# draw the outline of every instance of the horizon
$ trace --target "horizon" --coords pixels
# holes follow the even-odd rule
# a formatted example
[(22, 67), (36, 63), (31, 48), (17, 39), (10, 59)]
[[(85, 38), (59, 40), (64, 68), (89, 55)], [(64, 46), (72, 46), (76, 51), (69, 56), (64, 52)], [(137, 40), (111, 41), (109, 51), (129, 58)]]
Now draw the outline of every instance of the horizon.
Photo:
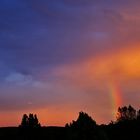
[[(15, 124), (11, 121), (11, 124), (13, 123), (13, 125), (8, 125), (6, 124), (0, 126), (0, 128), (1, 128), (5, 127), (3, 128), (10, 127), (19, 127), (19, 126), (21, 123), (23, 115), (26, 114), (28, 115), (31, 114), (37, 115), (38, 120), (40, 125), (42, 126), (40, 127), (65, 127), (66, 124), (70, 124), (73, 120), (76, 121), (78, 117), (80, 112), (82, 112), (86, 113), (95, 121), (97, 125), (108, 125), (112, 122), (116, 122), (117, 120), (117, 118), (118, 108), (115, 113), (115, 117), (114, 120), (110, 120), (109, 122), (101, 122), (99, 123), (95, 120), (96, 119), (89, 115), (88, 112), (81, 111), (77, 113), (77, 116), (73, 119), (69, 120), (69, 122), (65, 122), (62, 124), (61, 125), (62, 121), (60, 124), (57, 122), (49, 123), (49, 121), (46, 122), (48, 123), (42, 123), (44, 122), (40, 121), (40, 115), (36, 114), (37, 113), (29, 112), (27, 114), (27, 112), (23, 114), (19, 117), (18, 116), (17, 123)], [(129, 105), (125, 105), (126, 107), (131, 106), (133, 109), (133, 105), (132, 107), (129, 103)], [(137, 107), (136, 112), (137, 114), (138, 109)], [(120, 106), (117, 108), (122, 107), (124, 106)], [(12, 121), (13, 118), (11, 118)], [(58, 119), (59, 121), (59, 118)]]
[(140, 98), (140, 38), (140, 11), (139, 7), (140, 1), (134, 0), (119, 0), (115, 1), (107, 0), (82, 0), (78, 1), (72, 0), (25, 0), (0, 0), (0, 7), (1, 14), (0, 25), (0, 99), (0, 126), (15, 125), (20, 123), (22, 115), (26, 113), (31, 112), (38, 114), (39, 121), (44, 125), (48, 125), (62, 126), (74, 119), (76, 119), (79, 111), (87, 112), (98, 124), (110, 122), (115, 119), (115, 113), (118, 107), (130, 104), (136, 108), (140, 108), (139, 100)]

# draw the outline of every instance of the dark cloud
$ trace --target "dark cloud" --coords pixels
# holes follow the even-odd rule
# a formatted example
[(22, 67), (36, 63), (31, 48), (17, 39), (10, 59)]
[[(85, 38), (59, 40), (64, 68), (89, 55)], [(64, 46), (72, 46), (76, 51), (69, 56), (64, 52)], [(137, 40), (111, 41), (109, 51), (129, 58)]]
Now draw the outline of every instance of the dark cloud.
[[(127, 0), (127, 5), (125, 0), (122, 2), (121, 0), (113, 2), (110, 0), (105, 1), (101, 0), (100, 1), (94, 0), (82, 0), (78, 1), (72, 0), (39, 0), (12, 0), (14, 1), (6, 0), (7, 1), (2, 0), (0, 3), (0, 17), (1, 15), (0, 24), (0, 57), (2, 65), (8, 65), (8, 70), (7, 70), (5, 66), (3, 67), (4, 71), (8, 71), (11, 69), (11, 71), (27, 71), (30, 73), (39, 69), (48, 68), (57, 65), (65, 63), (75, 62), (81, 60), (85, 57), (89, 56), (93, 56), (99, 52), (103, 51), (108, 48), (116, 45), (118, 48), (118, 44), (127, 40), (138, 40), (139, 31), (133, 27), (131, 27), (136, 21), (127, 22), (126, 15), (130, 15), (133, 9), (134, 13), (134, 6), (140, 2), (136, 1)], [(128, 34), (122, 37), (123, 33), (123, 29)], [(137, 30), (137, 36), (134, 38), (132, 34), (136, 33)], [(138, 19), (136, 19), (138, 23)]]

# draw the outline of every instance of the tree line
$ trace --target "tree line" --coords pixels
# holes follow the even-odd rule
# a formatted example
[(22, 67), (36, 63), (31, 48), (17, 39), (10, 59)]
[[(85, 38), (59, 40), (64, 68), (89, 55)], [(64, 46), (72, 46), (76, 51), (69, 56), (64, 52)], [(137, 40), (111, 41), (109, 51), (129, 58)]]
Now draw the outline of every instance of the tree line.
[(127, 106), (119, 107), (116, 114), (116, 120), (112, 121), (108, 124), (100, 124), (102, 125), (97, 124), (95, 120), (85, 112), (79, 112), (79, 115), (77, 119), (72, 121), (71, 122), (66, 124), (65, 127), (51, 127), (41, 126), (41, 125), (36, 114), (28, 113), (30, 114), (24, 114), (22, 117), (21, 123), (20, 123), (19, 127), (13, 128), (0, 128), (0, 138), (6, 140), (8, 139), (13, 140), (46, 140), (59, 140), (57, 139), (66, 140), (132, 140), (139, 139), (140, 137), (139, 132), (140, 134), (140, 110), (136, 110), (135, 108), (130, 105)]
[[(134, 120), (139, 120), (140, 122), (140, 110), (137, 111), (135, 108), (130, 105), (128, 106), (119, 107), (117, 111), (116, 117), (116, 121), (111, 121), (111, 123), (115, 124), (120, 122)], [(79, 112), (79, 116), (77, 120), (75, 121), (73, 120), (70, 124), (66, 123), (65, 127), (70, 127), (81, 128), (81, 127), (88, 128), (86, 127), (92, 128), (92, 127), (97, 125), (95, 120), (93, 120), (91, 116), (90, 117), (87, 113), (81, 112)], [(21, 123), (19, 126), (19, 127), (30, 128), (36, 128), (41, 127), (41, 123), (40, 125), (38, 118), (36, 114), (32, 114), (30, 113), (29, 115), (25, 114), (23, 115)]]

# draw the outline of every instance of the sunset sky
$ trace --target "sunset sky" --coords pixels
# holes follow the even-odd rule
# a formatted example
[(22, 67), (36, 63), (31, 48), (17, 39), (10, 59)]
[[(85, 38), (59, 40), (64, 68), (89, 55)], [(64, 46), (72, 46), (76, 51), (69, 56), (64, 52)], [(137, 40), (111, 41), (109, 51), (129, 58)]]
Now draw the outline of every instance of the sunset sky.
[(140, 0), (0, 0), (0, 126), (18, 126), (21, 120), (22, 114), (31, 112), (37, 114), (42, 125), (58, 125), (62, 126), (71, 121), (76, 119), (79, 111), (86, 111), (99, 124), (104, 123), (108, 123), (112, 120), (115, 120), (115, 112), (119, 106), (132, 104), (136, 109), (140, 108), (140, 7)]

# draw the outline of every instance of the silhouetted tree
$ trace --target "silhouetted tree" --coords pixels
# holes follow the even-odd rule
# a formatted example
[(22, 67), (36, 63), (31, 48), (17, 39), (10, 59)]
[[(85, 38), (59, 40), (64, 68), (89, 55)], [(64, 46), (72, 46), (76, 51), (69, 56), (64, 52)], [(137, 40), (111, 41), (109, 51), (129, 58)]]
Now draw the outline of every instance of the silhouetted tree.
[(136, 119), (137, 114), (136, 116), (136, 110), (130, 105), (129, 104), (128, 111), (128, 116), (129, 120), (133, 120)]
[(34, 125), (37, 127), (41, 126), (39, 122), (36, 114), (34, 116)]
[(78, 139), (83, 140), (108, 140), (105, 138), (107, 138), (106, 134), (102, 131), (96, 123), (88, 114), (83, 112), (79, 112), (79, 115), (76, 121), (72, 121), (72, 123), (68, 124), (67, 123), (65, 127), (67, 128), (70, 140), (80, 140)]
[(136, 119), (136, 110), (130, 105), (127, 107), (128, 106), (120, 107), (118, 109), (117, 117), (116, 117), (118, 122), (121, 121), (132, 120)]
[(23, 116), (22, 121), (20, 127), (22, 127), (35, 128), (40, 127), (40, 123), (39, 122), (36, 114), (34, 115), (30, 113), (29, 116), (29, 118), (25, 113)]
[(138, 110), (137, 113), (137, 120), (139, 120), (140, 122), (140, 110)]
[(25, 113), (22, 118), (22, 121), (20, 126), (25, 127), (29, 126), (28, 125), (28, 117)]
[(80, 129), (84, 128), (85, 129), (90, 128), (88, 129), (93, 128), (96, 126), (96, 122), (86, 113), (82, 112), (79, 112), (79, 115), (77, 120), (75, 121), (71, 121), (73, 122), (68, 125), (67, 123), (66, 126), (67, 127), (80, 128)]

